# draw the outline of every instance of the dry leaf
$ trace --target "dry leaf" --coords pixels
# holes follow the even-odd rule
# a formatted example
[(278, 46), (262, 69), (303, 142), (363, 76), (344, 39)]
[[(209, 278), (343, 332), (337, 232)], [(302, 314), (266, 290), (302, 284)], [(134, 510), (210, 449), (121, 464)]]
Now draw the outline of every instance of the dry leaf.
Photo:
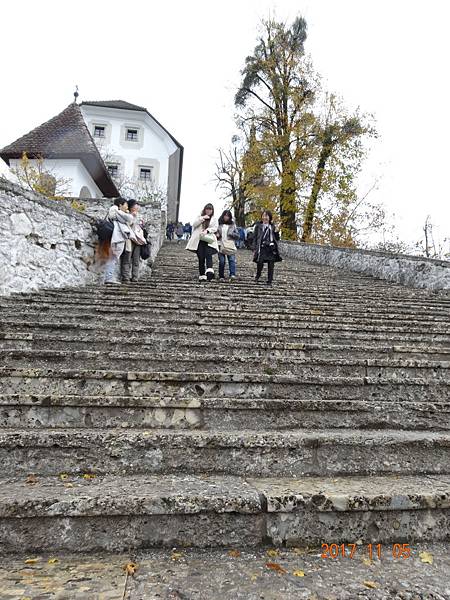
[(307, 549), (297, 548), (299, 547), (295, 547), (291, 549), (291, 553), (292, 552), (297, 555), (303, 555), (307, 553)]
[(56, 558), (51, 558), (48, 560), (48, 564), (55, 564), (59, 562), (60, 561)]
[(69, 482), (65, 483), (64, 482), (64, 487), (68, 488), (72, 488), (74, 487), (73, 483)]
[(420, 552), (419, 553), (419, 557), (422, 563), (433, 564), (433, 556), (430, 552), (424, 551)]
[(183, 557), (183, 554), (179, 552), (173, 552), (171, 556), (171, 559), (175, 561), (178, 560)]
[(29, 474), (26, 480), (26, 483), (32, 485), (36, 484), (38, 481), (37, 476), (33, 474)]
[(276, 571), (280, 573), (287, 573), (287, 570), (285, 569), (280, 565), (276, 563), (268, 562), (267, 564), (266, 562), (266, 567), (269, 569)]
[(258, 579), (258, 576), (254, 574), (253, 573), (250, 577), (251, 581), (254, 582)]
[(279, 550), (275, 549), (271, 549), (267, 550), (267, 555), (271, 557), (276, 557), (280, 555)]
[(236, 558), (240, 556), (240, 551), (235, 549), (233, 549), (228, 552), (229, 557), (230, 556)]
[(375, 582), (371, 581), (363, 581), (363, 584), (368, 588), (373, 589), (377, 589), (378, 585)]
[(365, 564), (367, 566), (371, 566), (373, 564), (373, 560), (372, 562), (369, 558), (363, 558), (362, 560), (363, 564)]
[(138, 567), (136, 563), (127, 563), (123, 568), (125, 572), (129, 575), (134, 575)]
[(38, 558), (30, 558), (32, 559), (27, 559), (24, 561), (26, 565), (27, 564), (34, 564), (38, 562), (39, 562), (40, 559)]
[(60, 479), (63, 480), (63, 481), (68, 479), (69, 477), (70, 476), (66, 473), (61, 473), (60, 475)]
[(89, 474), (85, 473), (87, 474), (83, 474), (83, 478), (86, 480), (90, 480), (95, 478), (97, 476), (94, 474)]
[(293, 575), (297, 577), (304, 577), (305, 575), (304, 571), (301, 570), (297, 570), (293, 572)]

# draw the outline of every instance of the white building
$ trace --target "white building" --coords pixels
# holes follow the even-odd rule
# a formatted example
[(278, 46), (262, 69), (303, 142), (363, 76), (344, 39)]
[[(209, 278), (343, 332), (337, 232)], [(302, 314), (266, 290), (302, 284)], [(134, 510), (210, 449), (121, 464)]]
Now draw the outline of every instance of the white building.
[(74, 197), (116, 197), (122, 194), (139, 198), (143, 194), (148, 195), (151, 191), (167, 198), (167, 218), (171, 221), (178, 221), (183, 157), (183, 148), (167, 130), (144, 108), (120, 100), (84, 102), (80, 106), (74, 102), (58, 115), (1, 150), (0, 157), (12, 168), (17, 167), (25, 151), (30, 160), (43, 159), (45, 168), (57, 177), (62, 177), (70, 181), (67, 195)]
[(139, 195), (140, 190), (154, 189), (167, 194), (170, 220), (176, 220), (178, 213), (182, 168), (183, 148), (171, 134), (143, 107), (137, 106), (124, 101), (101, 101), (83, 102), (80, 106), (84, 118), (90, 132), (106, 163), (113, 180), (123, 188), (133, 190)]

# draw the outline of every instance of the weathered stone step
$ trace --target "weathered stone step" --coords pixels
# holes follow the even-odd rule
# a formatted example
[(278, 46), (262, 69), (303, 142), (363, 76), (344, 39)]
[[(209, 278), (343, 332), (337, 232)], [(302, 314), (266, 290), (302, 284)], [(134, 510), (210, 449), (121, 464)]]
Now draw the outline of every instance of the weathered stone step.
[[(450, 334), (450, 322), (448, 318), (422, 315), (381, 315), (370, 313), (354, 315), (335, 315), (314, 309), (303, 312), (279, 313), (275, 308), (267, 318), (267, 326), (271, 327), (278, 326), (289, 327), (314, 323), (337, 325), (365, 326), (376, 326), (412, 329), (425, 328), (434, 332), (442, 332)], [(204, 320), (214, 326), (221, 325), (225, 323), (239, 327), (245, 326), (254, 327), (259, 325), (261, 316), (257, 311), (240, 311), (236, 310), (220, 311), (213, 306), (207, 309), (194, 311), (181, 309), (171, 310), (158, 310), (149, 304), (139, 308), (128, 307), (121, 317), (121, 322), (126, 325), (129, 321), (145, 322), (150, 319), (157, 326), (176, 321), (180, 326), (185, 326), (197, 324)], [(66, 307), (52, 306), (44, 307), (35, 305), (27, 308), (24, 317), (29, 321), (37, 321), (51, 319), (68, 322), (72, 322), (101, 320), (107, 322), (111, 320), (117, 320), (117, 306)], [(17, 317), (17, 306), (10, 310), (3, 310), (3, 319), (5, 323)]]
[[(385, 304), (373, 306), (346, 302), (341, 304), (332, 300), (320, 303), (315, 300), (309, 299), (295, 305), (288, 303), (281, 305), (274, 306), (270, 314), (282, 319), (285, 315), (289, 318), (322, 316), (333, 317), (361, 317), (361, 315), (390, 320), (421, 319), (450, 322), (449, 309), (445, 308), (441, 309), (428, 307), (408, 307), (404, 305), (389, 308)], [(187, 298), (180, 302), (175, 298), (171, 302), (165, 297), (141, 295), (131, 299), (127, 293), (127, 312), (143, 312), (151, 310), (156, 314), (187, 314), (191, 313), (227, 315), (231, 313), (244, 313), (250, 316), (260, 315), (260, 311), (257, 305), (250, 304), (245, 302), (245, 296), (236, 301), (225, 301), (221, 298), (210, 304), (205, 304), (204, 298)], [(105, 312), (117, 309), (117, 299), (108, 297), (92, 297), (88, 295), (79, 298), (72, 294), (55, 296), (49, 299), (38, 295), (18, 302), (16, 297), (14, 302), (9, 299), (4, 299), (0, 306), (5, 312), (9, 311), (16, 315), (19, 305), (23, 311), (35, 310), (57, 310), (71, 311), (75, 308), (79, 310), (83, 308), (90, 310), (100, 308)]]
[(0, 394), (0, 427), (7, 428), (83, 428), (133, 428), (231, 430), (293, 430), (347, 429), (450, 430), (450, 400), (428, 402), (419, 400), (407, 401), (400, 399), (339, 400), (247, 398), (208, 397), (194, 398), (169, 398), (125, 396), (49, 395), (44, 393), (31, 395), (21, 394)]
[[(71, 352), (89, 350), (106, 352), (115, 351), (119, 348), (123, 352), (134, 352), (138, 346), (143, 354), (163, 351), (169, 353), (176, 351), (180, 353), (193, 353), (200, 357), (209, 352), (223, 350), (223, 338), (210, 340), (206, 349), (203, 341), (190, 338), (157, 339), (153, 336), (144, 335), (140, 336), (129, 335), (124, 339), (121, 335), (98, 338), (95, 332), (88, 332), (77, 335), (37, 333), (19, 332), (0, 333), (0, 350), (7, 350), (64, 350)], [(264, 356), (268, 354), (278, 357), (317, 358), (357, 358), (361, 359), (374, 358), (402, 358), (409, 359), (450, 360), (450, 346), (433, 346), (417, 343), (409, 345), (387, 345), (382, 342), (377, 343), (373, 340), (366, 341), (350, 339), (347, 344), (319, 343), (292, 343), (281, 341), (261, 341), (252, 336), (251, 340), (238, 339), (231, 335), (227, 350), (229, 356)]]
[(242, 356), (214, 353), (207, 353), (199, 356), (196, 352), (190, 353), (180, 353), (156, 352), (146, 355), (141, 352), (117, 352), (105, 353), (101, 351), (33, 350), (0, 350), (0, 362), (11, 367), (55, 368), (57, 364), (64, 368), (78, 368), (82, 371), (88, 364), (90, 369), (101, 368), (115, 368), (119, 365), (124, 364), (131, 366), (133, 370), (153, 372), (170, 371), (180, 372), (194, 371), (200, 367), (210, 373), (215, 373), (219, 368), (221, 372), (235, 372), (272, 374), (287, 373), (301, 377), (321, 376), (326, 377), (390, 377), (397, 380), (420, 379), (426, 382), (446, 381), (450, 384), (450, 361), (387, 359), (315, 359), (298, 357), (276, 357), (270, 354), (260, 357)]
[[(416, 289), (410, 297), (402, 288), (397, 296), (391, 297), (387, 291), (371, 291), (367, 286), (359, 292), (346, 286), (341, 290), (332, 289), (328, 284), (324, 293), (318, 293), (313, 289), (308, 289), (299, 282), (298, 287), (282, 290), (278, 288), (267, 289), (266, 286), (252, 286), (245, 290), (240, 285), (225, 285), (217, 283), (195, 285), (190, 281), (181, 288), (169, 289), (164, 281), (147, 288), (143, 283), (130, 288), (126, 286), (87, 288), (77, 288), (69, 291), (74, 300), (103, 299), (113, 301), (126, 297), (132, 302), (148, 302), (164, 300), (174, 302), (185, 300), (189, 303), (214, 301), (219, 303), (240, 304), (250, 307), (257, 306), (261, 299), (269, 294), (275, 301), (273, 305), (283, 307), (308, 305), (315, 306), (349, 308), (369, 307), (375, 310), (387, 310), (406, 309), (411, 311), (434, 310), (443, 313), (450, 310), (450, 296), (424, 294), (422, 297)], [(15, 297), (19, 301), (34, 299), (41, 299), (51, 302), (62, 297), (67, 291), (49, 290), (35, 295), (27, 295)]]
[(0, 383), (10, 394), (38, 395), (44, 389), (48, 395), (63, 395), (146, 396), (198, 398), (205, 396), (244, 398), (353, 399), (400, 398), (406, 402), (419, 398), (423, 401), (445, 401), (449, 398), (450, 386), (444, 379), (428, 380), (421, 378), (408, 378), (396, 372), (390, 373), (387, 367), (385, 377), (380, 376), (379, 367), (370, 367), (370, 375), (363, 374), (345, 377), (326, 377), (318, 375), (300, 376), (285, 374), (202, 372), (166, 372), (63, 369), (52, 369), (1, 367), (0, 372)]
[(333, 429), (318, 431), (224, 431), (133, 429), (22, 429), (0, 429), (0, 459), (3, 477), (14, 477), (31, 473), (39, 475), (56, 475), (60, 473), (133, 474), (218, 474), (285, 477), (387, 474), (437, 474), (448, 473), (450, 461), (450, 432), (384, 430), (346, 431)]
[(336, 543), (390, 543), (447, 540), (450, 536), (450, 476), (390, 476), (282, 479), (244, 479), (227, 476), (163, 475), (107, 476), (85, 478), (72, 476), (62, 480), (56, 477), (34, 477), (29, 484), (23, 479), (3, 479), (0, 483), (0, 552), (55, 552), (128, 551), (154, 546), (174, 547), (257, 546), (268, 542), (276, 546), (320, 545), (325, 540)]
[[(100, 319), (94, 315), (88, 315), (84, 318), (72, 316), (56, 316), (36, 314), (37, 315), (22, 315), (20, 319), (16, 318), (3, 318), (0, 327), (0, 331), (10, 331), (16, 328), (27, 328), (39, 326), (50, 331), (56, 327), (61, 328), (67, 328), (71, 326), (78, 329), (86, 329), (90, 324), (94, 327), (117, 331), (129, 328), (135, 331), (139, 328), (145, 327), (148, 331), (183, 333), (195, 329), (195, 331), (219, 336), (225, 333), (233, 334), (237, 330), (246, 331), (247, 335), (260, 334), (262, 329), (258, 320), (234, 319), (230, 316), (224, 321), (216, 321), (209, 319), (181, 319), (177, 322), (173, 319), (154, 319), (148, 318), (147, 322), (137, 316), (130, 316), (119, 321), (113, 316), (104, 316)], [(372, 325), (368, 323), (359, 324), (350, 322), (346, 324), (309, 321), (304, 322), (294, 321), (276, 321), (266, 320), (264, 327), (264, 334), (269, 335), (281, 334), (289, 336), (311, 331), (340, 333), (344, 331), (359, 333), (382, 333), (413, 334), (424, 339), (442, 339), (450, 343), (450, 330), (446, 324), (432, 325), (428, 324), (425, 329), (423, 324), (411, 322), (398, 325), (394, 323)]]

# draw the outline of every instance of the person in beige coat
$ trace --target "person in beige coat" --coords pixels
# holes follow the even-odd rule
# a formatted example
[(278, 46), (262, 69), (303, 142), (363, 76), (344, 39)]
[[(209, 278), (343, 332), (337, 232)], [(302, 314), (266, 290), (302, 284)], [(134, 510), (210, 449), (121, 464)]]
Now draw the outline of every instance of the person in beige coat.
[(214, 216), (214, 208), (212, 204), (207, 204), (200, 215), (194, 220), (192, 235), (185, 249), (197, 253), (199, 268), (199, 281), (210, 281), (214, 279), (213, 256), (219, 252), (218, 243), (216, 235), (218, 224), (217, 220)]

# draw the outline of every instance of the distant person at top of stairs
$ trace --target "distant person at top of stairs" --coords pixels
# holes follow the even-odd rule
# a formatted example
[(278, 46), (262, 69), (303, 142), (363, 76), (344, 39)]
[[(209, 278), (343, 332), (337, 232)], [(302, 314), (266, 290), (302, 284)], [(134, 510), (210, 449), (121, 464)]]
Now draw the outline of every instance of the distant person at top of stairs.
[(184, 233), (184, 227), (182, 223), (180, 222), (179, 222), (176, 228), (177, 243), (179, 243), (182, 241)]
[(240, 234), (233, 220), (232, 214), (230, 210), (224, 210), (219, 220), (219, 225), (217, 235), (219, 242), (219, 279), (221, 282), (225, 281), (225, 266), (227, 258), (228, 260), (230, 281), (234, 280), (236, 276), (236, 254), (237, 250), (236, 245), (236, 240), (239, 240)]
[[(128, 211), (128, 204), (126, 200), (122, 198), (116, 198), (112, 207), (110, 207), (107, 218), (113, 223), (114, 229), (112, 234), (109, 252), (109, 257), (106, 264), (104, 278), (104, 284), (110, 284), (119, 283), (115, 279), (118, 263), (122, 256), (125, 250), (131, 251), (131, 238), (135, 239), (131, 227), (133, 221), (133, 217)], [(123, 274), (124, 263), (121, 260), (121, 277)]]
[(121, 276), (122, 282), (137, 282), (139, 277), (139, 273), (141, 250), (141, 246), (146, 245), (146, 240), (143, 229), (143, 223), (139, 219), (138, 213), (139, 211), (139, 206), (137, 201), (133, 199), (128, 201), (128, 210), (133, 219), (130, 225), (132, 231), (130, 239), (131, 249), (126, 250), (128, 241), (126, 243), (126, 247), (121, 256)]
[(199, 281), (210, 281), (214, 278), (213, 259), (213, 255), (218, 253), (219, 249), (216, 234), (218, 228), (218, 224), (217, 220), (214, 216), (214, 208), (212, 204), (208, 203), (203, 209), (201, 214), (194, 220), (192, 235), (186, 247), (188, 251), (196, 252), (199, 264)]
[(259, 283), (263, 268), (265, 262), (268, 266), (268, 276), (267, 285), (271, 286), (273, 282), (274, 270), (274, 266), (275, 262), (280, 262), (282, 259), (279, 253), (277, 241), (278, 243), (280, 236), (273, 223), (273, 217), (270, 210), (267, 210), (262, 213), (262, 220), (254, 226), (254, 261), (257, 265), (256, 283)]

